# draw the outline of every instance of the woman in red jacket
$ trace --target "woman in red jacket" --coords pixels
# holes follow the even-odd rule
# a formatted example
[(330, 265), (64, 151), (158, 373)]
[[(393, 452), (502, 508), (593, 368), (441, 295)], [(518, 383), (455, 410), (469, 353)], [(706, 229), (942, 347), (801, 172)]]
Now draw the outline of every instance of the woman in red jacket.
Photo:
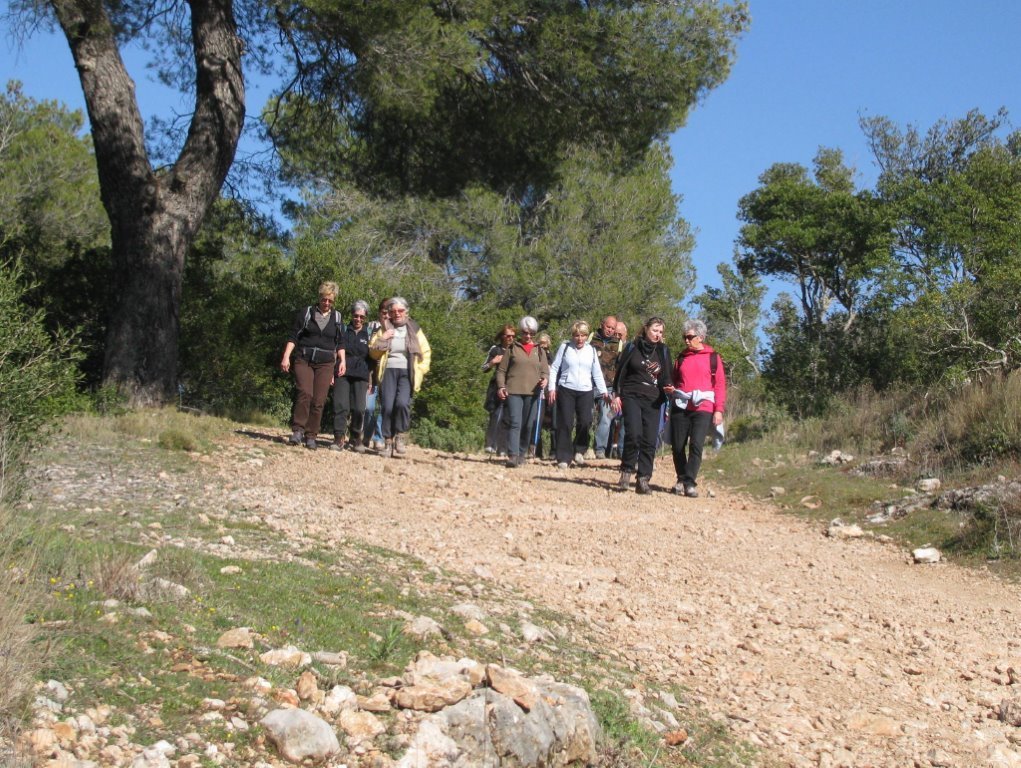
[(684, 325), (685, 349), (678, 355), (673, 371), (673, 390), (670, 394), (670, 422), (674, 464), (677, 478), (674, 493), (694, 498), (698, 496), (696, 479), (701, 463), (704, 444), (710, 429), (722, 424), (726, 400), (726, 384), (724, 366), (717, 353), (703, 342), (708, 330), (701, 320), (689, 320)]

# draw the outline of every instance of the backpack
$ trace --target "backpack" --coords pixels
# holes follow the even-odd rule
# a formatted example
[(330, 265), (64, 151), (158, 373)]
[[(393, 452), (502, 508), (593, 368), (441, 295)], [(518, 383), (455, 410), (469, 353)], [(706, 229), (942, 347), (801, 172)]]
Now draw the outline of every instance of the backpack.
[[(307, 331), (311, 320), (314, 306), (309, 305), (306, 310), (305, 319), (302, 327), (302, 331)], [(343, 327), (341, 316), (339, 311), (335, 309), (331, 310), (334, 321), (339, 329), (343, 331), (344, 325)]]

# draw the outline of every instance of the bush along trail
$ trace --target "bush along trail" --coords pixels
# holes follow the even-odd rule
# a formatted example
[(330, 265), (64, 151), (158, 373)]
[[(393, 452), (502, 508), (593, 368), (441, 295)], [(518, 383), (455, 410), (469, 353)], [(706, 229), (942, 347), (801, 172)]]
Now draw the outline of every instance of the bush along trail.
[[(22, 750), (104, 764), (282, 764), (299, 758), (280, 736), (277, 710), (300, 710), (324, 724), (322, 758), (334, 765), (462, 765), (465, 726), (485, 717), (490, 764), (517, 764), (502, 750), (510, 740), (488, 726), (548, 709), (549, 730), (566, 738), (536, 737), (548, 764), (875, 766), (1021, 766), (1021, 604), (1017, 587), (944, 562), (916, 564), (909, 551), (870, 535), (844, 537), (830, 526), (779, 514), (772, 506), (716, 484), (710, 459), (701, 499), (675, 497), (669, 457), (658, 461), (649, 496), (615, 492), (616, 468), (609, 460), (566, 471), (534, 462), (512, 473), (481, 456), (439, 453), (411, 447), (405, 460), (286, 447), (283, 431), (253, 428), (216, 436), (207, 452), (168, 451), (126, 431), (108, 438), (85, 427), (56, 441), (40, 467), (30, 509), (21, 510), (54, 522), (53, 542), (38, 555), (37, 568), (54, 579), (48, 604), (35, 620), (42, 637), (53, 642), (31, 729), (22, 734)], [(436, 688), (426, 697), (409, 707), (415, 686)]]

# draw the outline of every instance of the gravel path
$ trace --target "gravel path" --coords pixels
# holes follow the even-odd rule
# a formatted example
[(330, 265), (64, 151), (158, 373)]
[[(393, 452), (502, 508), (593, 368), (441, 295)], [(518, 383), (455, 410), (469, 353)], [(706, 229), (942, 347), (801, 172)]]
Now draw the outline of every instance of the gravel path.
[(768, 505), (714, 486), (714, 498), (686, 499), (667, 494), (673, 477), (668, 458), (659, 461), (650, 497), (613, 491), (617, 473), (610, 460), (567, 472), (539, 462), (512, 471), (478, 456), (447, 455), (411, 447), (408, 459), (294, 449), (238, 435), (238, 443), (265, 448), (255, 462), (223, 461), (220, 472), (247, 504), (288, 535), (338, 540), (347, 537), (414, 554), (426, 562), (510, 585), (540, 602), (589, 622), (612, 648), (661, 683), (680, 683), (713, 714), (781, 764), (799, 766), (1021, 766), (1021, 730), (998, 719), (1002, 700), (1021, 700), (1020, 589), (951, 565), (918, 566), (902, 550), (866, 539), (840, 540), (823, 537), (820, 528), (779, 514)]

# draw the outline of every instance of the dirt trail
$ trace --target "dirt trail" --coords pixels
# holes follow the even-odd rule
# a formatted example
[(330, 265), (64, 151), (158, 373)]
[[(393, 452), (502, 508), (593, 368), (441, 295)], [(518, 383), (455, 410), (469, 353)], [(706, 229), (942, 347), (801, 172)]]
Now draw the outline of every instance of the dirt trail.
[(669, 458), (658, 461), (652, 496), (616, 493), (613, 461), (564, 472), (542, 462), (511, 470), (479, 457), (440, 454), (412, 447), (405, 460), (270, 446), (258, 465), (223, 462), (222, 471), (241, 495), (287, 533), (327, 540), (351, 537), (416, 555), (431, 564), (512, 585), (541, 603), (576, 616), (596, 627), (606, 644), (656, 680), (683, 685), (711, 712), (784, 766), (1021, 766), (1021, 730), (996, 719), (1001, 700), (1021, 698), (1020, 589), (954, 566), (914, 566), (904, 551), (869, 540), (835, 540), (824, 537), (819, 528), (781, 515), (765, 504), (714, 486), (715, 498), (685, 499), (666, 493), (673, 481)]

